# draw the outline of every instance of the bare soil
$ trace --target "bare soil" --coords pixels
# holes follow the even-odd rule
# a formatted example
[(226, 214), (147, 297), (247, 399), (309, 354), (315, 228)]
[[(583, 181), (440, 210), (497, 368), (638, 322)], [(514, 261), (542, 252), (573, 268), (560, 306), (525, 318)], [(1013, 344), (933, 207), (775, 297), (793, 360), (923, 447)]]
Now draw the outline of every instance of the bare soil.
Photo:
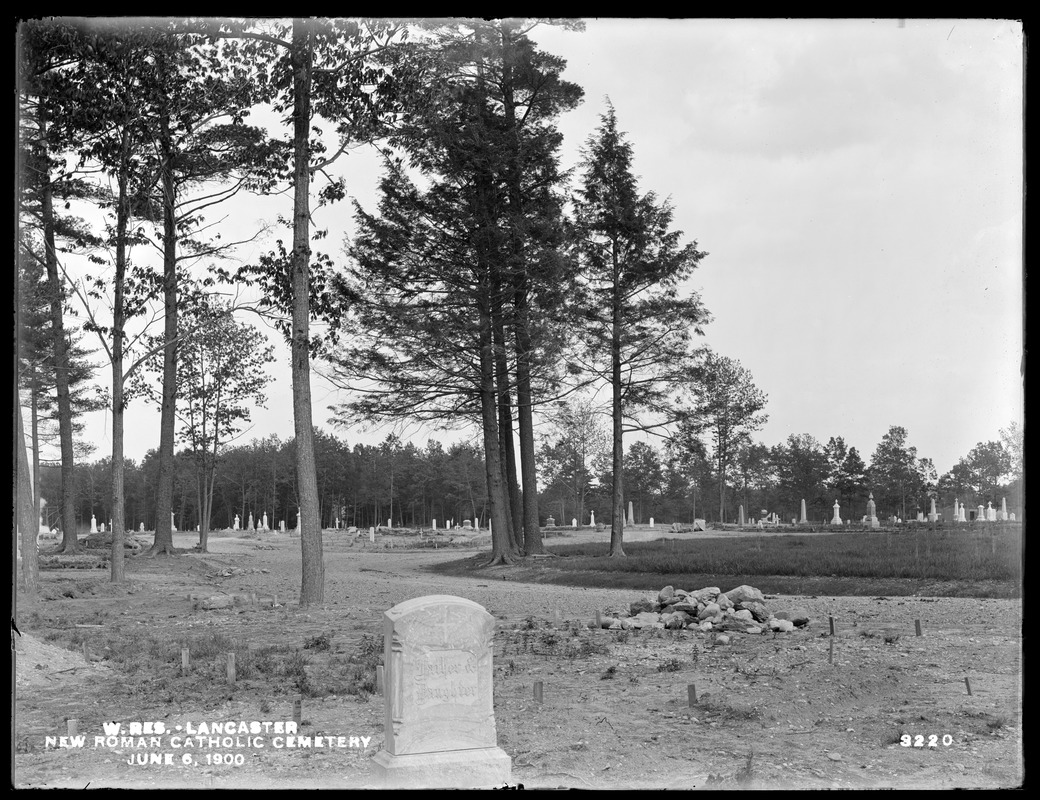
[[(162, 722), (167, 729), (226, 720), (293, 720), (293, 686), (273, 691), (246, 680), (208, 684), (121, 670), (104, 658), (103, 636), (136, 630), (163, 631), (172, 640), (217, 630), (237, 640), (297, 645), (322, 634), (333, 644), (328, 652), (307, 651), (307, 671), (320, 681), (324, 665), (356, 648), (362, 635), (381, 636), (381, 612), (404, 600), (427, 594), (457, 594), (481, 604), (499, 620), (495, 640), (495, 706), (499, 745), (513, 758), (513, 782), (528, 788), (932, 788), (1005, 788), (1021, 786), (1024, 774), (1022, 743), (1022, 616), (1020, 600), (944, 597), (766, 596), (769, 609), (805, 608), (811, 624), (787, 634), (732, 635), (731, 644), (720, 644), (715, 635), (689, 631), (617, 632), (586, 628), (596, 611), (622, 613), (640, 594), (630, 590), (575, 588), (526, 581), (542, 559), (461, 576), (433, 574), (429, 566), (473, 554), (473, 546), (391, 550), (327, 531), (325, 541), (326, 604), (301, 610), (296, 604), (300, 581), (299, 540), (284, 534), (210, 535), (209, 553), (127, 561), (128, 584), (112, 586), (106, 569), (44, 569), (40, 599), (19, 598), (11, 648), (15, 654), (15, 788), (372, 788), (368, 760), (383, 744), (382, 698), (340, 694), (302, 699), (303, 736), (371, 737), (366, 747), (315, 748), (256, 746), (195, 750), (188, 766), (166, 732), (156, 747), (92, 746), (104, 722)], [(188, 597), (255, 594), (259, 602), (205, 611)], [(87, 651), (58, 648), (44, 639), (60, 626), (75, 627), (87, 641)], [(85, 747), (47, 746), (47, 736), (63, 736), (74, 718)], [(138, 754), (172, 754), (172, 764), (129, 765), (126, 760)], [(217, 752), (243, 756), (241, 764), (212, 763)], [(177, 546), (190, 547), (196, 537), (178, 533)], [(542, 682), (542, 703), (534, 702), (534, 682)]]

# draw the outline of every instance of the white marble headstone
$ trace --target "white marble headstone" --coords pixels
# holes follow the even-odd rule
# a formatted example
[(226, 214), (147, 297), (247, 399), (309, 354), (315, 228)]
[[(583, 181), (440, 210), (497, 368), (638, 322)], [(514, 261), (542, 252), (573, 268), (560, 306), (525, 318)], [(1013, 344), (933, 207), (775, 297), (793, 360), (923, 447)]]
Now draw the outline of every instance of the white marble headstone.
[(502, 786), (510, 781), (511, 760), (498, 745), (493, 703), (493, 652), (494, 618), (481, 606), (465, 598), (445, 595), (431, 595), (405, 601), (384, 612), (384, 748), (371, 759), (376, 782), (386, 787), (461, 788)]

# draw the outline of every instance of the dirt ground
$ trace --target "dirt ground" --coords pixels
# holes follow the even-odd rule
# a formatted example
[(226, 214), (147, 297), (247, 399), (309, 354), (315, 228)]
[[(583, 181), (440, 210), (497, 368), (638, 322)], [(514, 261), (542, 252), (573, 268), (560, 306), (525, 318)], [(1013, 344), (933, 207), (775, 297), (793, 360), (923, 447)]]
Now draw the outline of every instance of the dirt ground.
[[(626, 590), (572, 588), (518, 581), (522, 568), (491, 568), (466, 579), (434, 575), (427, 566), (473, 554), (473, 547), (418, 550), (350, 542), (344, 533), (325, 533), (326, 604), (299, 609), (300, 540), (280, 534), (210, 536), (209, 553), (158, 559), (133, 558), (127, 564), (128, 585), (115, 587), (104, 570), (44, 570), (42, 598), (17, 601), (18, 634), (12, 632), (15, 672), (13, 785), (17, 788), (373, 788), (368, 761), (383, 745), (382, 698), (342, 695), (303, 699), (301, 736), (357, 738), (353, 747), (278, 747), (241, 737), (228, 748), (188, 750), (172, 746), (172, 731), (215, 721), (292, 721), (295, 696), (290, 689), (262, 698), (244, 681), (199, 693), (151, 684), (155, 676), (123, 673), (90, 646), (90, 635), (134, 630), (166, 631), (171, 639), (213, 630), (253, 642), (298, 644), (320, 633), (330, 637), (333, 654), (350, 652), (363, 634), (381, 635), (381, 613), (406, 599), (429, 594), (455, 594), (479, 603), (495, 616), (495, 710), (499, 744), (513, 760), (512, 782), (528, 788), (620, 789), (1009, 788), (1023, 784), (1021, 601), (938, 597), (767, 597), (768, 609), (805, 608), (812, 622), (787, 634), (734, 635), (727, 645), (708, 632), (586, 630), (596, 611), (620, 613), (642, 594)], [(106, 741), (105, 723), (162, 722), (165, 732), (144, 742)], [(42, 634), (60, 617), (87, 634), (87, 654), (50, 645)], [(257, 594), (258, 603), (212, 610), (195, 609), (188, 595)], [(84, 747), (49, 746), (47, 738), (67, 735), (69, 719), (76, 719)], [(129, 764), (143, 754), (173, 761), (168, 764)], [(321, 655), (313, 655), (307, 668), (320, 677)], [(191, 547), (195, 535), (178, 534), (177, 546)], [(534, 700), (534, 683), (542, 682), (542, 703)], [(560, 649), (569, 636), (584, 646)]]

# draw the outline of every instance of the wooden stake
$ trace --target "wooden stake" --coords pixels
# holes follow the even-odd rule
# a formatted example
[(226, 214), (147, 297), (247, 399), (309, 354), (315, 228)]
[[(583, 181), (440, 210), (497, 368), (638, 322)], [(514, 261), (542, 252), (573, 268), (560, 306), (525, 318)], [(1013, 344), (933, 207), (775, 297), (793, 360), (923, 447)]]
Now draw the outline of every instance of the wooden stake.
[(835, 634), (835, 628), (833, 615), (829, 617), (830, 635), (832, 638)]
[(293, 717), (294, 721), (298, 726), (302, 724), (302, 698), (298, 698), (293, 701)]
[(230, 651), (227, 655), (227, 683), (233, 685), (236, 681), (236, 676), (235, 653)]
[(833, 660), (834, 646), (833, 639), (830, 640), (829, 655), (829, 663), (833, 664)]
[(697, 696), (696, 691), (695, 684), (688, 684), (688, 707), (694, 707), (697, 703)]
[(972, 696), (972, 692), (969, 679), (968, 677), (965, 677), (964, 680), (966, 686), (967, 692), (969, 696)]
[(922, 632), (921, 623), (919, 619), (915, 619), (915, 630), (918, 637), (922, 636)]
[(380, 664), (376, 666), (376, 690), (378, 694), (383, 695), (384, 691), (384, 665)]
[(595, 627), (598, 629), (602, 628), (602, 623), (601, 612), (598, 610), (596, 610), (595, 615)]
[(278, 604), (278, 600), (277, 593), (273, 595), (272, 607), (276, 607)]
[(67, 724), (68, 736), (74, 736), (78, 735), (78, 719), (68, 719)]
[(189, 648), (185, 647), (181, 649), (182, 663), (182, 675), (188, 675), (190, 667), (189, 652)]
[(543, 703), (543, 684), (540, 680), (534, 683), (534, 698), (535, 702), (539, 703)]

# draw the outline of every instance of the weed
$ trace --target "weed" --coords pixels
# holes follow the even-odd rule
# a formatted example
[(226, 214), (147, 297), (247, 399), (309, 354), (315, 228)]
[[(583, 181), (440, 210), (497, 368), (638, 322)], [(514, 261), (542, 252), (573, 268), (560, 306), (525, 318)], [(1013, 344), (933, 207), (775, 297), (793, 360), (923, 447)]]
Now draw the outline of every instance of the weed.
[(271, 706), (269, 701), (265, 698), (261, 698), (259, 705), (259, 712), (262, 714), (268, 714), (271, 710)]
[(603, 680), (607, 680), (615, 678), (617, 670), (617, 665), (611, 665), (601, 674), (600, 679)]
[(677, 672), (683, 668), (683, 663), (677, 659), (673, 658), (660, 664), (656, 668), (658, 672)]
[(900, 638), (900, 634), (893, 634), (889, 635), (885, 635), (884, 640), (886, 644), (894, 644), (898, 642)]
[(304, 644), (304, 649), (309, 649), (317, 651), (327, 651), (331, 649), (330, 637), (326, 634), (322, 634), (306, 640)]
[(542, 632), (539, 637), (540, 643), (546, 647), (551, 649), (561, 642), (561, 638), (558, 632), (550, 629)]
[(629, 638), (629, 631), (625, 629), (615, 631), (614, 638), (615, 643), (620, 644), (624, 644), (628, 642)]

